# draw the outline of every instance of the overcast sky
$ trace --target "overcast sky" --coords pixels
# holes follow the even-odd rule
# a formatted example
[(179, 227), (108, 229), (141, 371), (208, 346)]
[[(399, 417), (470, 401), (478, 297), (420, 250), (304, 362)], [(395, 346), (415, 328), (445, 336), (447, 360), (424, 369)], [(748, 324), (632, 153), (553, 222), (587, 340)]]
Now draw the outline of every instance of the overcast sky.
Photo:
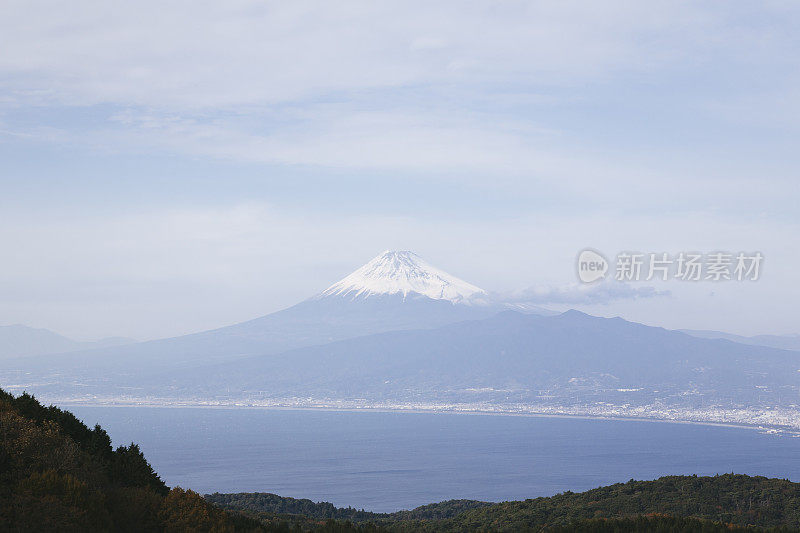
[(614, 255), (618, 252), (761, 251), (765, 258), (761, 280), (749, 283), (664, 283), (654, 289), (669, 295), (569, 303), (586, 311), (671, 327), (724, 330), (739, 333), (798, 333), (800, 196), (800, 5), (795, 2), (301, 2), (49, 2), (4, 0), (0, 10), (0, 324), (25, 323), (84, 339), (118, 334), (147, 339), (218, 327), (278, 310), (318, 292), (385, 249), (411, 249), (435, 265), (487, 290), (510, 293), (532, 287), (575, 283), (574, 258), (586, 246)]

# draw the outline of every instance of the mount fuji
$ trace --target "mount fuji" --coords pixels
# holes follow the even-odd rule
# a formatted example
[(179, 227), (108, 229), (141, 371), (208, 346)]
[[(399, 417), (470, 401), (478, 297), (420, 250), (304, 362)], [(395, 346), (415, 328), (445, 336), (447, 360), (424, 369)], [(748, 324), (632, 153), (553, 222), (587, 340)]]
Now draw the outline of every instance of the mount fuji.
[(451, 275), (430, 265), (411, 251), (385, 251), (345, 278), (323, 291), (317, 298), (341, 296), (353, 300), (386, 295), (402, 295), (403, 299), (425, 297), (435, 300), (442, 300), (457, 304), (487, 304), (488, 294), (484, 290)]
[[(255, 355), (260, 356), (367, 335), (390, 331), (435, 328), (460, 321), (486, 318), (506, 309), (504, 304), (492, 300), (486, 291), (431, 265), (411, 251), (385, 251), (352, 273), (315, 296), (286, 309), (238, 324), (193, 334), (117, 347), (79, 351), (67, 354), (3, 361), (0, 370), (24, 372), (34, 369), (68, 373), (70, 369), (93, 369), (139, 376), (152, 372), (183, 369)], [(534, 308), (528, 312), (546, 314), (546, 309)]]

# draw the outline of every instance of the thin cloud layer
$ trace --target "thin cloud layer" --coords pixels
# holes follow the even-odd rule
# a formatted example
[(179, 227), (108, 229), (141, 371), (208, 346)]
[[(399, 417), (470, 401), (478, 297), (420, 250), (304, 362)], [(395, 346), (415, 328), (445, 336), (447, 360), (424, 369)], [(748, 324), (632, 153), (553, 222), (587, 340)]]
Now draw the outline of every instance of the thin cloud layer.
[[(81, 2), (77, 3), (8, 1), (0, 9), (0, 65), (7, 100), (87, 105), (103, 103), (184, 108), (225, 108), (326, 97), (349, 91), (365, 91), (422, 84), (454, 85), (488, 83), (508, 89), (518, 84), (571, 85), (606, 78), (620, 72), (645, 72), (682, 62), (703, 62), (721, 54), (745, 57), (754, 44), (766, 49), (775, 44), (740, 23), (749, 15), (744, 9), (721, 12), (711, 4), (677, 4), (668, 1), (591, 4), (583, 2), (510, 3), (410, 2), (328, 4), (323, 2), (200, 2), (191, 4), (152, 2), (123, 3)], [(772, 4), (769, 8), (777, 15), (792, 15), (792, 7)], [(772, 34), (780, 41), (779, 27)]]
[(520, 304), (537, 304), (541, 305), (554, 304), (583, 305), (604, 305), (621, 300), (631, 300), (671, 296), (671, 290), (659, 290), (651, 286), (635, 286), (629, 283), (608, 281), (590, 284), (571, 284), (559, 286), (536, 286), (508, 295), (499, 297), (503, 301)]

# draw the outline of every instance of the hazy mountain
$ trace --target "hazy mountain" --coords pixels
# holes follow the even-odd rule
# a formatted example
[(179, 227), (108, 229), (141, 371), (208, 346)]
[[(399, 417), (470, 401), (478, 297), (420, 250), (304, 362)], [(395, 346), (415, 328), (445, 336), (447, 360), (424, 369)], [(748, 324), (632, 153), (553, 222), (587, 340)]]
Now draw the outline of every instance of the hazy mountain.
[[(61, 368), (67, 373), (71, 367), (112, 370), (138, 375), (165, 369), (185, 368), (254, 355), (273, 354), (300, 347), (323, 344), (334, 341), (388, 331), (439, 327), (443, 325), (470, 319), (484, 318), (506, 309), (503, 304), (491, 301), (486, 291), (435, 268), (410, 251), (386, 251), (340, 281), (313, 297), (287, 309), (245, 322), (205, 332), (106, 349), (98, 349), (73, 354), (68, 358), (40, 358), (5, 368), (20, 370)], [(549, 312), (540, 308), (531, 308), (530, 312)]]
[(363, 398), (409, 401), (535, 401), (545, 398), (562, 402), (620, 400), (647, 402), (657, 399), (684, 405), (758, 403), (790, 404), (796, 401), (800, 387), (800, 357), (794, 352), (734, 343), (724, 340), (699, 339), (682, 333), (625, 321), (619, 318), (604, 319), (573, 311), (552, 317), (531, 316), (509, 311), (481, 320), (458, 323), (431, 330), (400, 331), (379, 334), (286, 352), (273, 357), (254, 357), (193, 371), (164, 383), (182, 394), (212, 397), (223, 393), (242, 398), (275, 397)]
[(724, 339), (743, 344), (766, 346), (780, 349), (800, 351), (800, 335), (770, 335), (742, 336), (723, 332), (708, 330), (692, 330), (684, 329), (679, 331), (700, 338)]
[(106, 347), (134, 343), (134, 340), (121, 337), (108, 338), (93, 342), (82, 342), (73, 340), (46, 329), (33, 328), (17, 324), (18, 325), (0, 326), (0, 358), (26, 357), (30, 356), (74, 351), (97, 347)]
[(800, 356), (795, 352), (714, 339), (701, 339), (678, 332), (625, 321), (595, 317), (575, 311), (544, 317), (507, 311), (488, 318), (451, 324), (434, 329), (392, 331), (272, 354), (174, 371), (129, 375), (100, 372), (95, 374), (83, 368), (73, 382), (62, 375), (52, 380), (47, 392), (63, 395), (88, 392), (107, 396), (135, 394), (142, 397), (236, 401), (302, 398), (378, 401), (412, 404), (416, 402), (485, 404), (614, 405), (655, 405), (686, 408), (796, 406), (800, 384)]

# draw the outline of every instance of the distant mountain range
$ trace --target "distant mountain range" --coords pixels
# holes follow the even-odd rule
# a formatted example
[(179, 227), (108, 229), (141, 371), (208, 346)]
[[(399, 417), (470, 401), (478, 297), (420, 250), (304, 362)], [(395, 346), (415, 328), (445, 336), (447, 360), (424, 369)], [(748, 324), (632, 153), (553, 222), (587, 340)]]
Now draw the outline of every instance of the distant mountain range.
[[(409, 251), (394, 252), (386, 251), (355, 272), (319, 294), (292, 307), (248, 321), (221, 328), (183, 336), (103, 349), (82, 350), (65, 357), (19, 361), (20, 369), (79, 366), (117, 371), (132, 375), (159, 370), (168, 371), (233, 360), (247, 356), (275, 354), (292, 349), (387, 331), (433, 328), (459, 321), (489, 317), (508, 308), (502, 303), (492, 301), (485, 291), (431, 266)], [(550, 313), (544, 309), (531, 306), (529, 313)]]
[(150, 393), (170, 389), (181, 396), (219, 397), (224, 390), (232, 399), (248, 398), (253, 400), (299, 396), (354, 399), (363, 398), (398, 403), (419, 402), (480, 404), (540, 403), (566, 405), (591, 402), (648, 404), (659, 401), (692, 409), (710, 404), (727, 407), (762, 404), (787, 405), (797, 400), (800, 368), (800, 357), (794, 352), (733, 343), (725, 340), (698, 339), (685, 334), (617, 319), (598, 318), (575, 311), (549, 317), (525, 315), (510, 310), (485, 319), (461, 322), (430, 330), (394, 331), (293, 350), (278, 355), (250, 357), (212, 366), (193, 369), (179, 375), (160, 375)]
[(51, 399), (86, 401), (175, 402), (224, 404), (422, 407), (486, 410), (512, 410), (669, 417), (753, 423), (762, 419), (771, 424), (800, 427), (800, 355), (792, 351), (712, 337), (714, 332), (680, 332), (645, 326), (617, 318), (605, 319), (571, 311), (558, 315), (538, 307), (523, 315), (492, 299), (486, 291), (435, 268), (412, 253), (387, 251), (319, 294), (288, 309), (228, 327), (175, 338), (47, 356), (0, 360), (0, 380), (15, 392), (28, 388)]
[(92, 342), (82, 342), (73, 340), (46, 329), (33, 328), (17, 324), (18, 325), (0, 326), (0, 358), (23, 357), (38, 355), (60, 353), (86, 349), (116, 346), (135, 343), (135, 340), (121, 337), (111, 337)]
[(690, 330), (684, 329), (679, 331), (700, 338), (724, 339), (743, 344), (762, 346), (766, 346), (780, 349), (800, 351), (800, 335), (769, 335), (743, 336), (716, 331), (706, 330)]

